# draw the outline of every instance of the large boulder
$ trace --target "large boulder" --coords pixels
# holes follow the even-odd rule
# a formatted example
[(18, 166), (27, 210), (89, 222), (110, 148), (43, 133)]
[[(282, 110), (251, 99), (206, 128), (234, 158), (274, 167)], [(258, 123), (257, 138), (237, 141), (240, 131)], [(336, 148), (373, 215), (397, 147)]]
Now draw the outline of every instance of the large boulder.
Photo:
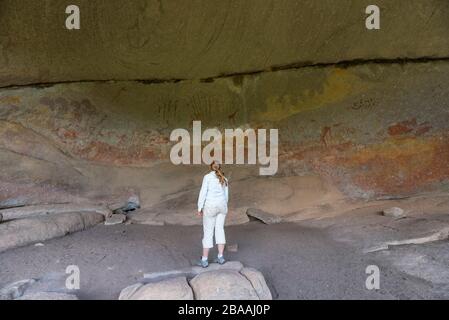
[(185, 277), (177, 277), (153, 283), (144, 284), (136, 284), (123, 289), (119, 297), (119, 300), (193, 300), (193, 293)]
[(254, 288), (251, 284), (248, 279), (238, 272), (230, 270), (224, 270), (220, 271), (213, 271), (202, 273), (190, 281), (196, 300), (260, 300)]
[(245, 268), (239, 261), (232, 261), (221, 265), (213, 263), (207, 268), (202, 268), (194, 266), (189, 268), (147, 274), (143, 277), (151, 283), (138, 283), (127, 287), (120, 292), (119, 300), (202, 300), (271, 300), (272, 296), (270, 291), (262, 274), (254, 268)]

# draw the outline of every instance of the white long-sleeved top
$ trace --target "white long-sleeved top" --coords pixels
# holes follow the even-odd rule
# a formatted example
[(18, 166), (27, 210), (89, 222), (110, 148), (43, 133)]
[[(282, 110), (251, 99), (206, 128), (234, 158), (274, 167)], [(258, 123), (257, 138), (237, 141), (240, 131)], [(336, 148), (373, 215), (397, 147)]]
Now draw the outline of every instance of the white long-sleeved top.
[(205, 175), (203, 179), (202, 186), (199, 194), (198, 203), (198, 212), (202, 211), (205, 206), (214, 206), (227, 205), (228, 201), (228, 185), (221, 185), (217, 176), (216, 177), (216, 172), (212, 171)]

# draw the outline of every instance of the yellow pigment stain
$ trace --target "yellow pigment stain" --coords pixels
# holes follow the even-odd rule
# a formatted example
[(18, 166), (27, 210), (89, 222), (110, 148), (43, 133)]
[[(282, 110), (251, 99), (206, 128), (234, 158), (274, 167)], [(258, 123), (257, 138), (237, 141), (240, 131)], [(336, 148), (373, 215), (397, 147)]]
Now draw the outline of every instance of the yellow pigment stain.
[[(391, 139), (391, 138), (380, 144), (371, 146), (361, 150), (354, 155), (350, 157), (350, 162), (353, 164), (361, 164), (369, 162), (369, 161), (382, 159), (385, 161), (396, 162), (404, 160), (410, 166), (416, 165), (421, 167), (432, 161), (434, 155), (439, 142), (437, 139), (417, 139), (413, 138), (397, 139)], [(411, 161), (414, 159), (420, 159), (417, 161)]]
[(3, 104), (10, 104), (15, 105), (20, 104), (21, 100), (20, 97), (16, 96), (7, 96), (3, 97), (0, 97), (0, 103)]
[(291, 97), (291, 95), (276, 96), (270, 97), (266, 99), (267, 110), (259, 115), (259, 119), (269, 119), (275, 121), (279, 121), (305, 111), (315, 110), (341, 101), (351, 95), (357, 94), (367, 89), (367, 84), (362, 82), (358, 76), (345, 69), (333, 69), (329, 74), (320, 90), (316, 90), (304, 89), (297, 97)]

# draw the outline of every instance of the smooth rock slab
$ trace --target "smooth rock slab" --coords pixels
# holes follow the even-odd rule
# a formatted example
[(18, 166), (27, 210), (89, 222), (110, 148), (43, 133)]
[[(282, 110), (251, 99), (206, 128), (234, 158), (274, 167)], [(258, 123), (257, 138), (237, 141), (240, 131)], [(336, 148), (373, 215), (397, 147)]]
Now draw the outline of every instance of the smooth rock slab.
[(190, 284), (194, 292), (196, 300), (259, 300), (259, 297), (256, 291), (248, 279), (238, 272), (231, 270), (217, 270), (200, 274), (190, 281)]
[(281, 218), (277, 216), (259, 209), (249, 208), (246, 213), (248, 216), (259, 220), (266, 224), (274, 224), (282, 222)]
[(104, 214), (93, 212), (75, 212), (73, 213), (64, 213), (55, 215), (14, 220), (0, 224), (0, 252), (10, 249), (67, 235), (68, 234), (86, 229), (104, 221)]
[(179, 277), (175, 278), (169, 279), (162, 281), (143, 285), (141, 284), (136, 284), (126, 288), (120, 293), (119, 300), (193, 300), (193, 293), (185, 277)]
[(78, 212), (90, 212), (102, 214), (106, 217), (110, 216), (112, 212), (107, 208), (102, 206), (88, 205), (66, 204), (54, 204), (50, 205), (35, 205), (15, 208), (5, 209), (1, 210), (2, 221), (7, 221), (17, 219), (21, 219), (42, 216), (54, 215), (58, 214)]

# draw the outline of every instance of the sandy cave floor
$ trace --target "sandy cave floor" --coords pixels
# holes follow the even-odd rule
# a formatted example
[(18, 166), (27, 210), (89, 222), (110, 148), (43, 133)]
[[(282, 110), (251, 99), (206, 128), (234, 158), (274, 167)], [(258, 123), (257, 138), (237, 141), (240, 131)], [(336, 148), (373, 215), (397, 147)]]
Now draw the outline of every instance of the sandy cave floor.
[[(403, 272), (395, 266), (397, 259), (392, 259), (392, 255), (401, 255), (401, 250), (426, 250), (432, 252), (447, 252), (449, 243), (445, 241), (414, 247), (392, 249), (390, 253), (365, 254), (342, 242), (335, 241), (326, 229), (305, 227), (295, 223), (284, 223), (276, 225), (266, 225), (256, 221), (227, 228), (227, 239), (229, 244), (237, 243), (239, 248), (237, 253), (227, 253), (228, 260), (239, 260), (245, 265), (257, 268), (264, 274), (275, 299), (400, 299), (443, 298), (448, 297), (445, 287)], [(164, 226), (128, 225), (124, 224), (114, 226), (99, 225), (88, 230), (45, 242), (43, 246), (29, 246), (10, 250), (0, 254), (0, 287), (17, 280), (45, 275), (52, 272), (63, 273), (67, 265), (79, 265), (81, 272), (81, 288), (77, 294), (80, 299), (117, 299), (121, 289), (142, 280), (145, 273), (164, 271), (187, 267), (200, 255), (201, 226)], [(378, 265), (381, 271), (381, 289), (376, 291), (370, 291), (365, 288), (366, 267), (373, 264)]]

